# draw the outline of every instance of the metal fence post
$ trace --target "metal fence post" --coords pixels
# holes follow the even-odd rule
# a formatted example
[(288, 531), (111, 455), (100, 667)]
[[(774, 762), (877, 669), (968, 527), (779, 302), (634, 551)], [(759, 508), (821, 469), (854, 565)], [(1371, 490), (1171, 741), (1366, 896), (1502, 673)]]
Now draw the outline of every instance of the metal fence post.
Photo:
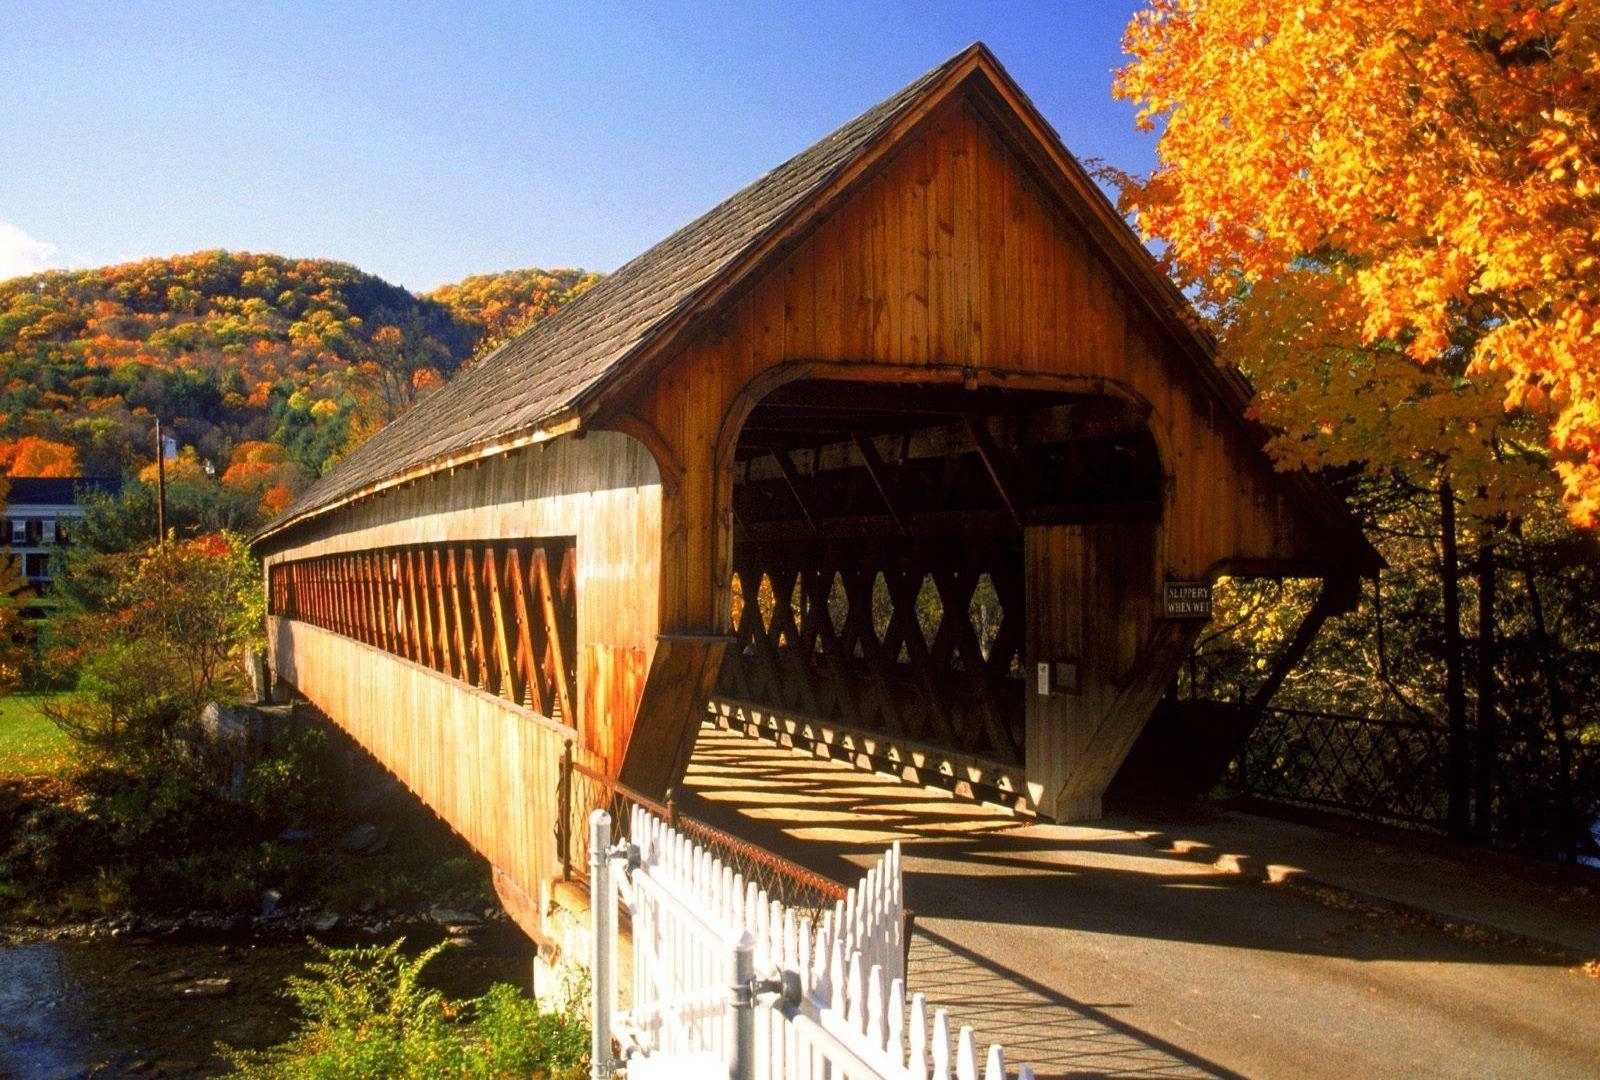
[(731, 997), (729, 1016), (732, 1028), (729, 1050), (728, 1066), (730, 1080), (753, 1080), (755, 1064), (755, 980), (754, 959), (755, 939), (750, 930), (744, 929), (730, 940), (730, 985)]
[(597, 809), (589, 816), (590, 868), (592, 1016), (591, 1035), (591, 1080), (610, 1080), (613, 1070), (611, 1025), (612, 1017), (612, 955), (616, 947), (615, 902), (611, 887), (609, 858), (611, 818), (605, 809)]

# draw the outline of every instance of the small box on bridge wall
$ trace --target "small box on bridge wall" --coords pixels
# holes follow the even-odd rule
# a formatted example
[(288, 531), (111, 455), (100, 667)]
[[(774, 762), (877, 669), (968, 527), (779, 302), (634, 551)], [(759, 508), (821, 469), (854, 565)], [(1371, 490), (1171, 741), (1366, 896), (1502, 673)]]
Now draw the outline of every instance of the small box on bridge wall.
[(1210, 583), (1201, 581), (1166, 581), (1164, 589), (1164, 616), (1169, 619), (1210, 619), (1212, 615), (1212, 592)]
[(1036, 681), (1038, 694), (1043, 697), (1059, 694), (1074, 694), (1079, 691), (1078, 664), (1073, 660), (1060, 660), (1052, 662), (1041, 662), (1036, 665)]

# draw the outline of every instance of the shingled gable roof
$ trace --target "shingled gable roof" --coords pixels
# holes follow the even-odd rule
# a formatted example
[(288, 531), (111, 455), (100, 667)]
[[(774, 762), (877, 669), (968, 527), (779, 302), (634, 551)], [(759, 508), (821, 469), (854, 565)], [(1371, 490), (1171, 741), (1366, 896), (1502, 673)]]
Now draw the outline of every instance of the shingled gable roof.
[[(603, 399), (644, 373), (648, 357), (661, 352), (692, 315), (743, 280), (774, 245), (832, 199), (843, 196), (870, 161), (880, 159), (898, 141), (886, 136), (906, 129), (954, 91), (974, 80), (1001, 103), (998, 120), (1019, 126), (1042, 166), (1077, 197), (1067, 200), (1086, 231), (1184, 352), (1197, 357), (1200, 378), (1241, 423), (1252, 391), (1242, 377), (1215, 364), (1215, 343), (1100, 190), (985, 46), (976, 42), (641, 254), (532, 328), (500, 347), (368, 440), (256, 536), (257, 541), (352, 500), (455, 465), (578, 429)], [(1302, 473), (1285, 475), (1311, 512), (1340, 533), (1359, 535), (1338, 499)]]

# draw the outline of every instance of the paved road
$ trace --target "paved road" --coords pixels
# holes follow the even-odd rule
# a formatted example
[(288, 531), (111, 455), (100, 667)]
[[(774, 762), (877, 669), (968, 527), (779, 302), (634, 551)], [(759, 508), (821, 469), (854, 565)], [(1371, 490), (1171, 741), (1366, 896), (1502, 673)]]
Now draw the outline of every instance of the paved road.
[(1003, 1042), (1011, 1060), (1034, 1063), (1039, 1076), (1466, 1077), (1600, 1077), (1600, 980), (1535, 951), (1452, 935), (1426, 925), (1253, 882), (1159, 852), (1131, 833), (1114, 828), (1020, 825), (1003, 813), (707, 727), (690, 770), (686, 808), (837, 877), (849, 877), (893, 839), (905, 842), (908, 902), (917, 912), (911, 983), (988, 1041)]

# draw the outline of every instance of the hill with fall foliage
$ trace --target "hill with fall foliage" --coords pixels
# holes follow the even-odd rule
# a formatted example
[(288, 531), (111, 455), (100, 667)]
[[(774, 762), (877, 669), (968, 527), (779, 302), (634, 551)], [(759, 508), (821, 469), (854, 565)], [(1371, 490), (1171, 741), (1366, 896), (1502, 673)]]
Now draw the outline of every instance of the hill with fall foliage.
[(214, 477), (224, 486), (256, 498), (261, 515), (270, 515), (356, 444), (430, 392), (482, 351), (542, 318), (596, 280), (586, 271), (528, 269), (480, 275), (420, 296), (341, 262), (212, 251), (81, 271), (52, 272), (0, 281), (0, 470), (12, 476), (137, 475), (153, 463), (155, 420), (184, 448), (175, 470)]

